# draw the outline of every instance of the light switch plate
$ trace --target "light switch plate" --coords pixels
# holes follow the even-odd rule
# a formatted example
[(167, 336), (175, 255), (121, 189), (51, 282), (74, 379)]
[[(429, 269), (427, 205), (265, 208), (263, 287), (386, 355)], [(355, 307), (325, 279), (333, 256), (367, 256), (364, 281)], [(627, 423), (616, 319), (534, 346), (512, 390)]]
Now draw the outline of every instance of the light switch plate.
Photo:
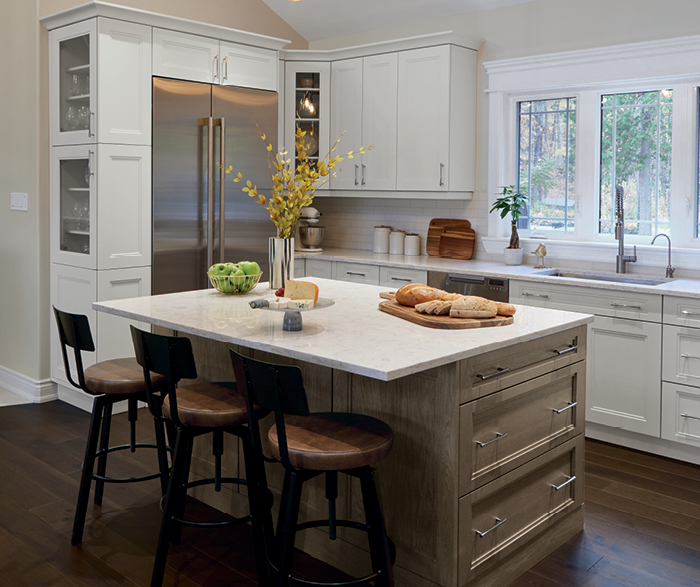
[(11, 210), (24, 211), (28, 211), (28, 193), (11, 193)]

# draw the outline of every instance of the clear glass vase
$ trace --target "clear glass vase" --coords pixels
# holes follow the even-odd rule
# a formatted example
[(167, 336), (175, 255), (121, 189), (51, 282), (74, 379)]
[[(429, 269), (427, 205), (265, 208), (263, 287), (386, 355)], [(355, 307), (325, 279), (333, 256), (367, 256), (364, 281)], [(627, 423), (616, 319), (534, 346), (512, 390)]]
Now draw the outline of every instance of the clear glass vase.
[(269, 256), (270, 278), (269, 277), (270, 288), (276, 290), (285, 285), (287, 279), (293, 279), (294, 275), (294, 238), (284, 238), (270, 237), (269, 242)]

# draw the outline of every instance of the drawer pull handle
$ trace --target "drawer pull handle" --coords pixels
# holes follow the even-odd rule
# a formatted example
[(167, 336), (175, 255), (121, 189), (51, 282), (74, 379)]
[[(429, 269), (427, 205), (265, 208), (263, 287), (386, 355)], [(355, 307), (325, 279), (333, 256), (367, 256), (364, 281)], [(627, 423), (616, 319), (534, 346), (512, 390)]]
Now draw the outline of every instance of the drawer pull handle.
[(689, 359), (693, 359), (700, 360), (700, 357), (698, 356), (694, 356), (683, 353), (680, 356), (683, 358)]
[(409, 278), (403, 278), (395, 277), (391, 277), (391, 280), (406, 282), (411, 282), (411, 279)]
[(347, 271), (346, 274), (348, 275), (352, 275), (366, 277), (366, 275), (365, 273), (353, 272)]
[(688, 415), (690, 414), (680, 413), (681, 417), (696, 420), (700, 420), (700, 417), (694, 416)]
[(475, 530), (476, 534), (478, 534), (482, 538), (495, 529), (506, 522), (507, 522), (507, 518), (501, 519), (500, 519), (496, 517), (495, 519), (497, 523), (492, 527), (486, 531), (482, 532)]
[(509, 368), (502, 368), (498, 367), (496, 372), (492, 373), (493, 374), (485, 375), (478, 374), (475, 376), (479, 378), (483, 381), (484, 381), (493, 377), (509, 371)]
[(615, 303), (614, 302), (610, 304), (610, 306), (615, 307), (628, 308), (632, 308), (640, 310), (642, 310), (642, 307), (638, 305), (629, 305), (627, 304)]
[(556, 350), (555, 348), (554, 352), (559, 355), (561, 355), (577, 350), (579, 345), (575, 345), (573, 344), (567, 348), (563, 350)]
[(497, 432), (497, 437), (489, 441), (485, 442), (476, 441), (476, 444), (480, 447), (484, 447), (499, 440), (508, 436), (508, 433), (504, 434)]
[(548, 299), (549, 297), (549, 295), (545, 294), (538, 294), (527, 292), (523, 292), (523, 294), (522, 295), (526, 297), (535, 297)]
[(552, 411), (558, 414), (560, 414), (578, 405), (578, 404), (577, 400), (576, 402), (568, 402), (567, 406), (563, 408), (558, 410), (556, 409), (552, 409)]
[(680, 312), (682, 313), (680, 314), (687, 315), (696, 316), (700, 316), (700, 312), (695, 312), (684, 310)]
[(566, 481), (562, 484), (558, 486), (552, 484), (551, 487), (558, 491), (560, 490), (569, 484), (576, 480), (576, 475), (569, 477), (567, 481)]

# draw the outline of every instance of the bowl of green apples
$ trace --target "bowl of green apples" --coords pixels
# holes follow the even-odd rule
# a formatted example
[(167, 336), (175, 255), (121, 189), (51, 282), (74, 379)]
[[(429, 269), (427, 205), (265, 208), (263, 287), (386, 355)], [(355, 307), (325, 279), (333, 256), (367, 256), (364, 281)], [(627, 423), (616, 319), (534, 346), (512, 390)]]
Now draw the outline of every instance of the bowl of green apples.
[(262, 272), (257, 262), (241, 261), (236, 263), (217, 263), (211, 266), (207, 273), (210, 283), (217, 291), (227, 294), (241, 294), (250, 292), (258, 283), (262, 275)]

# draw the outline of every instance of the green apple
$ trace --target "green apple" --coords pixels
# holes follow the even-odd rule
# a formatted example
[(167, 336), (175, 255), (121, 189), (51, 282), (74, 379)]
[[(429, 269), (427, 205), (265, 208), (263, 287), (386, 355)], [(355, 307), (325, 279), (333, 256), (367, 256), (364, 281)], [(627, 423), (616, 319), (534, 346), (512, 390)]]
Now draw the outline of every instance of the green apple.
[(231, 267), (224, 263), (216, 263), (209, 268), (209, 274), (216, 276), (225, 276), (231, 274)]
[(246, 274), (244, 270), (240, 265), (241, 264), (232, 264), (230, 276), (237, 276), (244, 275)]
[(238, 266), (242, 268), (246, 275), (256, 275), (262, 272), (257, 262), (245, 261), (241, 261)]

